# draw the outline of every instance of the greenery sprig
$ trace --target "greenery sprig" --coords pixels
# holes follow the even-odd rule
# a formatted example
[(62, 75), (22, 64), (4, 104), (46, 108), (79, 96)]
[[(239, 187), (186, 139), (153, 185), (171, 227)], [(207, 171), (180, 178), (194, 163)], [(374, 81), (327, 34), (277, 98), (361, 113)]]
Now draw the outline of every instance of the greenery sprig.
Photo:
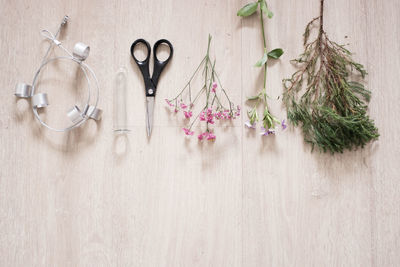
[[(312, 150), (316, 144), (324, 152), (328, 151), (332, 153), (363, 146), (370, 141), (379, 138), (378, 130), (367, 113), (367, 103), (370, 99), (371, 92), (365, 89), (363, 84), (352, 79), (357, 74), (362, 81), (367, 73), (363, 66), (352, 59), (352, 54), (344, 45), (340, 45), (330, 40), (323, 28), (324, 0), (320, 0), (320, 15), (307, 24), (304, 35), (304, 41), (305, 51), (296, 59), (292, 61), (299, 69), (288, 79), (283, 80), (284, 88), (283, 100), (287, 110), (288, 119), (296, 126), (301, 125), (305, 140), (312, 145)], [(313, 25), (319, 21), (319, 29), (317, 38), (313, 41), (308, 41)]]
[(282, 122), (272, 115), (268, 106), (267, 99), (268, 97), (266, 89), (267, 69), (267, 64), (268, 60), (274, 60), (279, 59), (284, 52), (281, 48), (274, 49), (270, 51), (267, 50), (266, 43), (266, 37), (264, 27), (264, 15), (271, 19), (273, 16), (273, 14), (268, 7), (266, 0), (259, 0), (252, 3), (247, 4), (238, 11), (236, 15), (243, 17), (247, 17), (255, 13), (259, 9), (262, 36), (263, 38), (263, 55), (260, 60), (257, 61), (255, 65), (257, 67), (263, 67), (264, 74), (263, 89), (256, 95), (248, 98), (249, 101), (256, 101), (252, 109), (248, 111), (248, 116), (250, 121), (247, 124), (248, 127), (255, 128), (255, 125), (259, 120), (257, 109), (260, 103), (264, 103), (264, 108), (262, 120), (263, 124), (263, 128), (265, 131), (264, 135), (268, 135), (270, 133), (275, 133), (276, 124), (282, 124), (282, 128), (286, 127), (283, 120)]

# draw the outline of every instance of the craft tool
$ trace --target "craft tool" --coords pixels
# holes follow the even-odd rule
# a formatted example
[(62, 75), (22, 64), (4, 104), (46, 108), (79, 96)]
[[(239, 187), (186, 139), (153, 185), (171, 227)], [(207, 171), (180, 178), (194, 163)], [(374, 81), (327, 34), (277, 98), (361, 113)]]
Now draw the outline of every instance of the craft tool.
[[(65, 16), (60, 24), (56, 34), (54, 34), (47, 30), (42, 30), (41, 33), (43, 37), (50, 41), (50, 45), (42, 60), (41, 64), (35, 74), (32, 85), (24, 83), (17, 83), (15, 90), (15, 96), (22, 98), (26, 98), (31, 100), (32, 110), (38, 121), (44, 126), (51, 130), (59, 132), (65, 132), (73, 129), (83, 124), (89, 119), (99, 120), (101, 116), (102, 112), (97, 106), (99, 97), (99, 86), (98, 81), (94, 72), (88, 65), (83, 62), (88, 56), (90, 51), (90, 47), (80, 42), (76, 43), (72, 53), (65, 47), (63, 45), (57, 38), (61, 30), (68, 21), (69, 17)], [(72, 123), (70, 126), (63, 128), (57, 128), (51, 127), (48, 123), (41, 119), (40, 114), (38, 110), (45, 108), (49, 105), (48, 96), (46, 93), (37, 93), (38, 87), (39, 74), (47, 68), (45, 68), (48, 64), (60, 60), (70, 60), (76, 63), (79, 67), (88, 83), (88, 97), (85, 103), (85, 105), (80, 108), (76, 104), (66, 113)], [(58, 47), (67, 55), (50, 58), (49, 56), (50, 52), (53, 47)], [(96, 88), (95, 94), (91, 93), (91, 84), (94, 84)]]
[[(150, 58), (151, 48), (149, 44), (146, 40), (142, 39), (137, 39), (131, 46), (131, 54), (134, 60), (138, 66), (141, 72), (143, 77), (145, 90), (146, 100), (146, 124), (147, 134), (149, 138), (152, 131), (155, 98), (157, 89), (157, 85), (161, 74), (163, 70), (166, 66), (172, 57), (173, 53), (173, 47), (171, 43), (167, 40), (163, 39), (159, 40), (155, 43), (153, 48), (154, 60), (154, 64), (153, 73), (150, 77), (149, 64)], [(134, 53), (135, 47), (139, 44), (144, 44), (147, 50), (147, 54), (146, 58), (142, 62), (135, 57)], [(161, 62), (157, 57), (157, 50), (161, 44), (166, 44), (169, 48), (170, 52), (168, 58)]]

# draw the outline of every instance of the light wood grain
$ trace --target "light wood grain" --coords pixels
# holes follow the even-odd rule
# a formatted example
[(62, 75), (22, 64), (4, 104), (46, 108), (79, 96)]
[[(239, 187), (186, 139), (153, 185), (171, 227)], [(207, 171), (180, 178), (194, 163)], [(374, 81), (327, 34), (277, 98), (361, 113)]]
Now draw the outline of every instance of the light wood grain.
[[(260, 70), (252, 67), (262, 53), (259, 19), (255, 16), (242, 20), (235, 13), (247, 0), (233, 1), (127, 1), (14, 1), (0, 0), (0, 79), (2, 103), (0, 110), (1, 155), (0, 182), (0, 266), (260, 266), (400, 266), (400, 208), (398, 163), (400, 156), (398, 115), (400, 99), (398, 71), (400, 67), (400, 1), (346, 0), (326, 1), (325, 27), (330, 37), (341, 43), (349, 42), (356, 59), (366, 66), (369, 73), (367, 85), (373, 94), (369, 112), (380, 130), (380, 139), (360, 150), (333, 156), (310, 151), (299, 130), (289, 127), (287, 131), (274, 137), (262, 138), (243, 127), (244, 116), (228, 127), (216, 127), (217, 141), (213, 144), (202, 144), (184, 138), (181, 129), (183, 121), (166, 111), (163, 99), (174, 95), (185, 83), (205, 52), (209, 33), (213, 36), (212, 55), (217, 57), (217, 70), (235, 102), (247, 107), (246, 98), (261, 87), (262, 77)], [(91, 45), (91, 53), (87, 61), (95, 70), (102, 85), (100, 105), (105, 111), (101, 124), (92, 123), (69, 134), (56, 134), (41, 128), (30, 112), (28, 102), (14, 100), (13, 89), (17, 81), (30, 82), (47, 46), (38, 33), (43, 28), (54, 31), (64, 14), (70, 15), (71, 21), (60, 39), (70, 49), (77, 40)], [(286, 52), (279, 62), (270, 67), (267, 81), (272, 112), (280, 118), (285, 118), (285, 110), (277, 98), (282, 92), (281, 80), (295, 71), (288, 61), (302, 52), (302, 33), (307, 22), (318, 14), (318, 1), (268, 1), (276, 16), (266, 24), (268, 48), (282, 47)], [(150, 143), (146, 137), (142, 79), (129, 54), (130, 43), (142, 36), (152, 44), (160, 38), (168, 38), (175, 47), (174, 57), (160, 81), (155, 113), (154, 131)], [(76, 68), (66, 62), (47, 69), (40, 86), (51, 95), (51, 111), (46, 118), (57, 124), (62, 113), (83, 95), (84, 91), (74, 89)], [(120, 66), (128, 68), (129, 135), (117, 137), (112, 133), (112, 104), (115, 73)]]

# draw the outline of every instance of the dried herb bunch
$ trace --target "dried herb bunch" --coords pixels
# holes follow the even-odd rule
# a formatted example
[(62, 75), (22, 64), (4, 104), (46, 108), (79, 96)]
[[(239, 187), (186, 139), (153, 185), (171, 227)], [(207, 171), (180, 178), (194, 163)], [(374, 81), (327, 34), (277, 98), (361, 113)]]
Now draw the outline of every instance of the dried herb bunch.
[[(304, 35), (305, 52), (292, 62), (300, 69), (289, 79), (283, 80), (284, 88), (283, 100), (286, 107), (289, 121), (296, 126), (301, 125), (305, 140), (312, 145), (312, 150), (316, 144), (324, 152), (329, 151), (333, 153), (362, 146), (370, 141), (379, 138), (378, 130), (367, 113), (367, 103), (370, 99), (371, 92), (365, 89), (363, 84), (353, 80), (357, 74), (362, 81), (367, 73), (363, 66), (352, 59), (352, 53), (343, 46), (330, 40), (324, 30), (323, 25), (324, 0), (320, 0), (320, 15), (307, 24)], [(319, 22), (319, 30), (317, 38), (313, 41), (309, 41), (310, 33), (315, 22)]]

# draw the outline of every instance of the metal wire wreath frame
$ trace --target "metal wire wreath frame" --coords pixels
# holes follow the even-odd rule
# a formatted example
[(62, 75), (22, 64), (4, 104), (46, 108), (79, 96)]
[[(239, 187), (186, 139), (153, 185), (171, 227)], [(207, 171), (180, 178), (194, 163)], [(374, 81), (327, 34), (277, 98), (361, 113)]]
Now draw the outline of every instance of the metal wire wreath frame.
[[(46, 30), (41, 31), (42, 36), (51, 41), (48, 49), (42, 61), (40, 66), (36, 72), (31, 86), (25, 83), (17, 83), (15, 90), (15, 96), (22, 98), (30, 98), (33, 112), (38, 121), (44, 126), (51, 130), (58, 132), (64, 132), (69, 131), (83, 124), (90, 118), (97, 121), (101, 118), (102, 110), (97, 108), (99, 97), (99, 84), (96, 76), (93, 70), (88, 65), (83, 62), (88, 56), (90, 51), (90, 47), (80, 42), (75, 45), (72, 53), (62, 46), (61, 42), (56, 39), (62, 28), (68, 21), (69, 17), (65, 15), (55, 35), (53, 35), (50, 31)], [(38, 110), (49, 105), (49, 102), (46, 93), (35, 93), (37, 81), (40, 73), (45, 66), (49, 63), (60, 60), (71, 60), (77, 63), (82, 71), (88, 84), (88, 97), (82, 112), (76, 104), (67, 113), (67, 115), (73, 123), (68, 127), (59, 129), (52, 127), (43, 121), (39, 115)], [(63, 50), (68, 55), (51, 58), (48, 58), (49, 53), (54, 44)], [(91, 85), (89, 75), (94, 79), (96, 89), (94, 105), (90, 105), (91, 99)]]

